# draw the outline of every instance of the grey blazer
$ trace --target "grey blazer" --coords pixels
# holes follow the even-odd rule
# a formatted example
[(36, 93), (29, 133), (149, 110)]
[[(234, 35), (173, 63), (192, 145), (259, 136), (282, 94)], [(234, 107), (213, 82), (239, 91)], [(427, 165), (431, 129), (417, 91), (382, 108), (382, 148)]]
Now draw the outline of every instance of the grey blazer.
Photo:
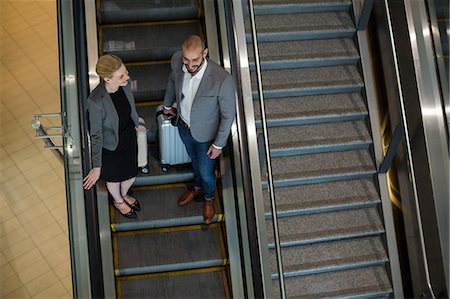
[[(236, 104), (235, 87), (233, 77), (220, 66), (208, 59), (207, 68), (203, 76), (194, 99), (191, 110), (190, 129), (193, 138), (199, 142), (205, 142), (212, 141), (217, 146), (222, 147), (226, 145), (232, 123), (234, 119), (236, 111)], [(180, 103), (184, 98), (181, 97), (184, 73), (182, 70), (182, 52), (178, 51), (172, 56), (171, 63), (171, 71), (164, 99), (164, 106), (171, 107), (176, 102)]]
[[(102, 147), (111, 151), (117, 148), (119, 141), (119, 117), (111, 98), (104, 85), (103, 81), (92, 91), (88, 98), (87, 104), (87, 108), (89, 112), (90, 132), (92, 155), (92, 159), (93, 167), (102, 167)], [(131, 117), (137, 128), (139, 121), (134, 99), (129, 83), (126, 87), (122, 87), (131, 107)]]

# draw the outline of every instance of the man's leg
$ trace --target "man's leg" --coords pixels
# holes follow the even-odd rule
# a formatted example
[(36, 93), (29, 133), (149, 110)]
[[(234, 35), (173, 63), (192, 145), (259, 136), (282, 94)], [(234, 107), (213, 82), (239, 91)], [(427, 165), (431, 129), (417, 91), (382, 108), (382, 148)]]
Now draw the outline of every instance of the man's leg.
[(213, 220), (215, 213), (214, 200), (214, 196), (216, 189), (216, 177), (214, 172), (215, 160), (211, 159), (207, 154), (209, 148), (212, 142), (208, 142), (206, 143), (198, 143), (197, 149), (199, 169), (205, 194), (204, 196), (205, 200), (203, 211), (203, 219), (206, 224), (210, 224)]
[(182, 206), (190, 202), (197, 197), (203, 195), (203, 187), (202, 180), (198, 165), (198, 153), (196, 149), (196, 142), (193, 138), (188, 128), (182, 125), (178, 125), (179, 133), (182, 140), (186, 147), (187, 152), (191, 158), (194, 175), (194, 188), (186, 191), (182, 194), (178, 200), (178, 205)]

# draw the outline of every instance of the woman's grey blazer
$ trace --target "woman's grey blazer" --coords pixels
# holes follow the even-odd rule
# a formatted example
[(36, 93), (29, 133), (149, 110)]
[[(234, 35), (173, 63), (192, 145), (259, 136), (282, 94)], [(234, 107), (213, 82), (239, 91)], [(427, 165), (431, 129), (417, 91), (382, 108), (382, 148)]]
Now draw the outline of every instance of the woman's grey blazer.
[[(236, 94), (234, 81), (232, 76), (221, 67), (209, 59), (208, 64), (199, 86), (193, 102), (191, 110), (190, 129), (193, 138), (199, 142), (204, 142), (213, 141), (214, 146), (225, 147), (236, 112)], [(171, 65), (172, 70), (170, 76), (164, 99), (164, 106), (171, 107), (176, 100), (179, 103), (183, 100), (182, 89), (184, 74), (182, 70), (182, 52), (178, 51), (172, 56)], [(180, 109), (180, 104), (177, 108)], [(180, 115), (181, 111), (177, 114)]]
[[(104, 82), (102, 82), (92, 91), (88, 98), (87, 107), (89, 114), (91, 147), (92, 153), (92, 161), (93, 167), (102, 167), (102, 148), (113, 151), (117, 148), (119, 141), (119, 117), (111, 98), (105, 87)], [(131, 110), (130, 116), (137, 128), (139, 120), (135, 105), (134, 97), (129, 84), (122, 88), (130, 104)]]

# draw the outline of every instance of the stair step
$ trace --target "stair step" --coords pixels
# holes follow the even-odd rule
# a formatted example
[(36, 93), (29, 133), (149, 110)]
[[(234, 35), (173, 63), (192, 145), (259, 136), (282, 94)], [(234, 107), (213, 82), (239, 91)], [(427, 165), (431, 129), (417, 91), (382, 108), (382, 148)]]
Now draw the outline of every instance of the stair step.
[[(354, 237), (373, 236), (381, 234), (384, 232), (383, 224), (378, 213), (377, 208), (373, 207), (372, 208), (356, 209), (316, 214), (287, 217), (282, 217), (278, 218), (278, 222), (279, 234), (282, 246), (288, 246), (303, 245), (328, 241), (349, 239)], [(266, 226), (269, 244), (272, 248), (274, 240), (272, 220), (266, 220)]]
[[(265, 70), (261, 72), (262, 82), (265, 98), (301, 96), (308, 95), (328, 94), (333, 93), (351, 93), (360, 92), (364, 84), (360, 74), (356, 66), (352, 65), (336, 66), (312, 68), (287, 69), (279, 70)], [(258, 98), (256, 75), (253, 71), (251, 74), (251, 81), (254, 99)]]
[[(114, 222), (112, 225), (113, 231), (117, 232), (122, 231), (138, 230), (176, 226), (203, 224), (203, 218), (202, 214), (203, 208), (203, 200), (200, 198), (195, 200), (188, 205), (181, 207), (177, 206), (177, 200), (181, 194), (188, 188), (184, 186), (171, 186), (169, 185), (165, 188), (133, 188), (132, 196), (138, 199), (141, 205), (142, 210), (138, 214), (138, 219), (129, 219), (120, 215), (118, 211), (114, 208)], [(223, 216), (220, 203), (216, 200), (216, 215), (213, 222), (222, 221)]]
[[(365, 265), (377, 263), (384, 264), (388, 259), (384, 246), (380, 236), (371, 237), (320, 243), (308, 245), (283, 247), (281, 251), (282, 255), (283, 269), (285, 277), (309, 275), (347, 269), (361, 267)], [(270, 252), (273, 277), (278, 278), (278, 274), (276, 254), (275, 250), (271, 248)]]
[(227, 281), (227, 275), (224, 267), (214, 267), (209, 269), (202, 269), (197, 271), (191, 272), (182, 271), (163, 276), (154, 275), (125, 277), (117, 280), (117, 287), (120, 291), (119, 298), (210, 298), (230, 298)]
[(116, 55), (122, 58), (124, 62), (170, 60), (173, 53), (179, 50), (186, 36), (197, 34), (201, 34), (201, 28), (200, 21), (196, 20), (164, 24), (158, 23), (146, 23), (134, 25), (115, 26), (100, 26), (99, 43), (102, 47), (102, 52)]
[[(290, 277), (285, 278), (286, 294), (288, 298), (292, 297), (301, 298), (321, 298), (325, 297), (334, 298), (370, 298), (391, 297), (393, 292), (387, 271), (383, 266), (375, 266), (336, 272), (326, 273), (314, 275)], [(275, 297), (279, 297), (279, 281), (274, 279), (273, 284)]]
[[(208, 267), (224, 265), (226, 260), (220, 225), (213, 224), (209, 226), (199, 225), (174, 229), (170, 228), (166, 229), (121, 233), (115, 233), (113, 241), (117, 243), (118, 261), (116, 273), (119, 275), (131, 275), (182, 270)], [(201, 244), (208, 246), (199, 246)]]
[[(331, 94), (308, 96), (277, 98), (265, 98), (264, 104), (265, 108), (268, 127), (275, 126), (298, 125), (335, 121), (340, 118), (347, 118), (359, 116), (359, 119), (364, 119), (367, 114), (367, 110), (365, 102), (360, 93), (348, 93), (344, 94)], [(258, 127), (260, 127), (259, 121), (261, 117), (260, 110), (260, 104), (259, 100), (254, 100), (254, 112)]]
[(306, 125), (279, 127), (270, 127), (268, 130), (269, 143), (272, 157), (324, 152), (335, 150), (350, 149), (359, 149), (366, 148), (372, 143), (370, 134), (364, 121), (346, 121), (348, 122), (325, 123)]
[(312, 0), (304, 1), (300, 2), (291, 0), (254, 0), (254, 6), (255, 14), (284, 14), (291, 13), (314, 12), (336, 11), (349, 10), (352, 1), (347, 0)]
[[(259, 42), (296, 40), (319, 39), (352, 38), (356, 30), (354, 24), (349, 12), (326, 12), (324, 13), (312, 13), (290, 14), (256, 15), (255, 18), (257, 37)], [(245, 23), (246, 37), (247, 42), (252, 42), (250, 22), (248, 18)]]
[[(258, 43), (258, 49), (261, 65), (261, 69), (265, 70), (268, 69), (306, 67), (313, 67), (339, 65), (350, 64), (355, 64), (359, 59), (359, 55), (353, 40), (351, 39), (330, 39), (328, 40), (285, 41), (281, 42), (266, 42)], [(248, 54), (251, 70), (255, 70), (254, 61), (254, 56), (253, 43), (248, 43)]]
[[(357, 207), (363, 205), (370, 206), (378, 205), (380, 201), (376, 186), (372, 179), (363, 179), (361, 180), (356, 180), (342, 181), (320, 184), (304, 185), (275, 188), (275, 197), (277, 210), (279, 216), (285, 216), (316, 213), (345, 208)], [(265, 211), (270, 213), (271, 209), (270, 197), (268, 192), (264, 192), (264, 201)]]
[[(352, 150), (352, 151), (324, 153), (308, 155), (304, 155), (281, 157), (275, 157), (271, 159), (272, 172), (275, 182), (280, 181), (276, 186), (283, 186), (282, 182), (294, 181), (303, 179), (334, 176), (341, 177), (345, 177), (351, 174), (375, 172), (375, 166), (373, 162), (372, 156), (369, 150)], [(262, 177), (263, 181), (267, 181), (266, 166), (264, 166), (262, 172)]]
[(100, 8), (98, 22), (101, 24), (117, 23), (142, 22), (152, 20), (152, 21), (171, 20), (197, 18), (199, 15), (199, 2), (196, 0), (177, 0), (176, 5), (171, 1), (152, 0), (140, 1), (118, 0), (101, 0), (99, 10)]
[[(143, 64), (126, 64), (131, 76), (131, 86), (136, 102), (155, 101), (161, 101), (164, 96), (170, 72), (171, 72), (170, 61), (165, 63)], [(159, 74), (156, 77), (155, 74)]]

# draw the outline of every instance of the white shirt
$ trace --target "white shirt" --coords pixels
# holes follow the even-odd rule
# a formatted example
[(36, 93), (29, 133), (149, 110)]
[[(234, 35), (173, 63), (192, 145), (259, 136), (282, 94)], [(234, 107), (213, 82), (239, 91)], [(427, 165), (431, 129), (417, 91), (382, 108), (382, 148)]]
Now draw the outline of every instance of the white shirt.
[(203, 76), (207, 67), (207, 59), (205, 58), (200, 70), (193, 76), (189, 73), (185, 65), (183, 65), (182, 69), (184, 73), (183, 85), (182, 88), (182, 99), (179, 104), (181, 113), (180, 116), (189, 127), (190, 123), (191, 110), (194, 99)]

